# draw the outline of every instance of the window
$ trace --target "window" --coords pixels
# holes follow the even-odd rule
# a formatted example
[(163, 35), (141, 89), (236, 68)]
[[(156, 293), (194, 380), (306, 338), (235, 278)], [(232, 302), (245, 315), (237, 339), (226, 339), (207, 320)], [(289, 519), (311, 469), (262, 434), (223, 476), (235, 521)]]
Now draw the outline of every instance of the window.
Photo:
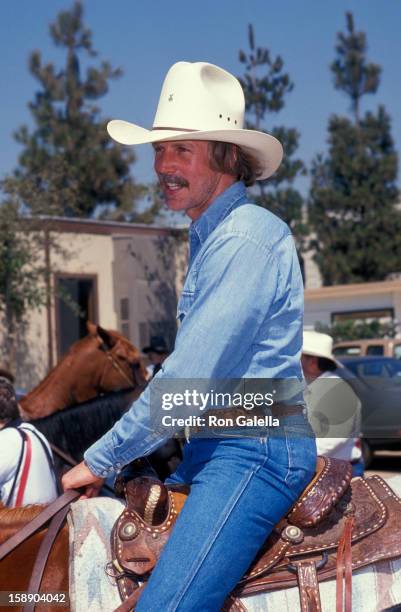
[(121, 320), (128, 320), (129, 318), (129, 299), (127, 298), (121, 298), (120, 303), (120, 314)]
[(401, 363), (394, 359), (386, 358), (382, 360), (375, 360), (375, 359), (359, 361), (357, 360), (353, 362), (350, 361), (345, 364), (347, 368), (353, 372), (356, 376), (363, 377), (370, 377), (379, 379), (380, 377), (382, 383), (385, 383), (387, 379), (401, 376)]
[(356, 345), (343, 345), (345, 346), (340, 346), (333, 349), (333, 354), (336, 356), (357, 356), (361, 355), (361, 350), (360, 346)]
[(57, 350), (59, 359), (65, 354), (73, 343), (87, 335), (86, 323), (88, 320), (95, 323), (98, 323), (97, 304), (97, 280), (96, 276), (67, 275), (56, 275), (55, 281), (57, 294), (56, 305), (56, 318)]
[(384, 309), (350, 311), (336, 312), (332, 313), (331, 317), (332, 323), (348, 321), (353, 321), (356, 323), (371, 323), (377, 320), (382, 324), (391, 323), (393, 322), (394, 313), (392, 308), (382, 308)]
[(120, 299), (120, 320), (121, 332), (123, 336), (130, 340), (130, 332), (129, 309), (129, 298), (125, 297)]
[(372, 355), (383, 356), (384, 354), (384, 346), (382, 345), (368, 345), (367, 347), (366, 354), (368, 355)]

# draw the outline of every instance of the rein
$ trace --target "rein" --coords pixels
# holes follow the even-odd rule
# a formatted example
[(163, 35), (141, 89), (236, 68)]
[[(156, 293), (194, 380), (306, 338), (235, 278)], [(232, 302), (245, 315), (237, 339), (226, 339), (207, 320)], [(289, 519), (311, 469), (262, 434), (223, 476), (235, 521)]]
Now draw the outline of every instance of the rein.
[[(0, 546), (0, 561), (4, 558), (50, 521), (48, 529), (40, 545), (28, 587), (27, 592), (39, 592), (40, 586), (47, 561), (54, 542), (63, 524), (69, 510), (70, 504), (80, 496), (80, 492), (72, 489), (65, 492), (53, 502), (47, 506), (33, 519), (20, 530)], [(27, 604), (23, 607), (23, 612), (33, 612), (35, 608), (35, 601)]]
[(7, 541), (0, 545), (0, 561), (47, 523), (49, 521), (58, 514), (59, 511), (65, 511), (65, 515), (67, 514), (70, 504), (78, 498), (82, 494), (78, 491), (73, 489), (65, 492), (53, 502), (47, 506), (33, 519), (28, 523), (19, 531), (8, 539)]

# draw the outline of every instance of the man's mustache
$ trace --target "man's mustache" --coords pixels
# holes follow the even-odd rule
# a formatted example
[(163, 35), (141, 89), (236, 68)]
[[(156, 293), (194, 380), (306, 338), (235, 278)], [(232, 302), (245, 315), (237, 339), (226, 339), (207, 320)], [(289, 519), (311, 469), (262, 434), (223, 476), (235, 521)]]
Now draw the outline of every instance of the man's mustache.
[(180, 186), (183, 187), (188, 187), (189, 185), (188, 181), (178, 175), (168, 174), (162, 173), (158, 173), (158, 177), (160, 182), (162, 183), (166, 183), (170, 182), (175, 183)]

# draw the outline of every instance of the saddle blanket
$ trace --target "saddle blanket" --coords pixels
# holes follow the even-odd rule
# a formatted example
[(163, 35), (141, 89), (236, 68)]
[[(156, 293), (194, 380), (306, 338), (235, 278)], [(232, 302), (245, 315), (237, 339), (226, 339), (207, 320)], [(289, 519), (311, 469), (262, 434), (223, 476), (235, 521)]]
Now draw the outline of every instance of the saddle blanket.
[(69, 578), (70, 608), (71, 612), (113, 612), (121, 603), (118, 589), (113, 580), (105, 572), (106, 565), (111, 559), (110, 536), (113, 525), (125, 507), (121, 501), (105, 497), (98, 497), (73, 503), (67, 518), (69, 529), (70, 557), (69, 564)]
[[(94, 498), (73, 503), (68, 518), (70, 541), (70, 562), (69, 567), (71, 612), (113, 612), (121, 603), (117, 588), (105, 570), (107, 563), (111, 560), (110, 543), (110, 534), (114, 523), (123, 510), (123, 502), (108, 498)], [(353, 575), (352, 587), (353, 595), (353, 609), (357, 612), (381, 612), (387, 608), (401, 603), (401, 558), (379, 562), (357, 570)], [(298, 587), (255, 595), (240, 600), (248, 612), (298, 612), (300, 608)], [(320, 589), (323, 612), (331, 612), (336, 609), (335, 601), (336, 589), (335, 580), (320, 582)], [(401, 475), (387, 481), (394, 491), (401, 497)], [(197, 612), (216, 612), (207, 610)]]

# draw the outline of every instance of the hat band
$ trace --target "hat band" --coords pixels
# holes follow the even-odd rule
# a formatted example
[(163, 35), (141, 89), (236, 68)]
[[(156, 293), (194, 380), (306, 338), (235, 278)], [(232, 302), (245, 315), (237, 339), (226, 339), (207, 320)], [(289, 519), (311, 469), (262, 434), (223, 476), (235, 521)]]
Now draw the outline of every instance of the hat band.
[(193, 132), (200, 131), (200, 130), (184, 128), (172, 127), (161, 127), (153, 126), (151, 131), (158, 130), (180, 131), (183, 132)]

